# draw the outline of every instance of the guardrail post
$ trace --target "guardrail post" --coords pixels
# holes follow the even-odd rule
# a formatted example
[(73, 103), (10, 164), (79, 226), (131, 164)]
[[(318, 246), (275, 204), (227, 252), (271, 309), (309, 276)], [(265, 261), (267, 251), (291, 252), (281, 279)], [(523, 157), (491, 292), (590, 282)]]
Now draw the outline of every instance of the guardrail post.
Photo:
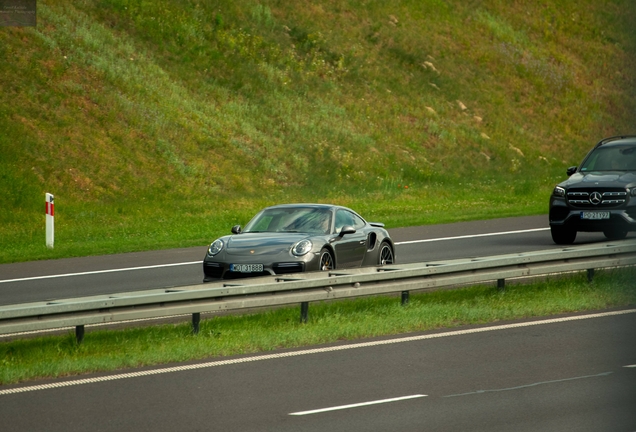
[(192, 314), (192, 318), (193, 334), (195, 334), (195, 335), (199, 333), (200, 325), (200, 319), (201, 321), (200, 313), (194, 313)]
[(505, 279), (498, 279), (497, 282), (497, 287), (500, 292), (505, 291)]
[(402, 291), (401, 294), (401, 305), (403, 306), (408, 304), (409, 302), (409, 291)]
[(307, 302), (301, 302), (301, 315), (300, 319), (301, 323), (307, 323), (308, 317), (308, 311), (309, 303)]
[(589, 283), (593, 282), (593, 279), (595, 271), (592, 267), (592, 269), (587, 269), (587, 275), (588, 281)]
[(78, 325), (75, 330), (77, 345), (81, 344), (84, 338), (85, 328), (85, 326), (83, 325)]

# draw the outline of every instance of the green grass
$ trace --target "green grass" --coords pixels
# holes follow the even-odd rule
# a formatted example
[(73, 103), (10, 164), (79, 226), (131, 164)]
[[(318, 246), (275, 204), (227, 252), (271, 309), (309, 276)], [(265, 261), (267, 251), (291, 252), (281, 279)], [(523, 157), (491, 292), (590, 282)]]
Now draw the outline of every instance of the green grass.
[[(38, 27), (0, 28), (0, 188), (3, 192), (3, 210), (0, 214), (0, 263), (205, 244), (268, 204), (298, 201), (334, 202), (347, 205), (390, 227), (545, 213), (551, 187), (565, 176), (565, 167), (577, 164), (592, 145), (605, 136), (636, 132), (632, 113), (636, 111), (636, 3), (628, 0), (558, 0), (551, 3), (448, 0), (376, 2), (246, 0), (197, 2), (190, 0), (53, 0), (38, 5)], [(44, 247), (43, 197), (46, 191), (56, 196), (56, 243), (53, 252)]]
[[(273, 203), (264, 197), (225, 203), (223, 209), (211, 207), (203, 200), (165, 203), (158, 208), (154, 202), (117, 203), (112, 207), (82, 203), (67, 203), (65, 199), (56, 197), (55, 210), (55, 249), (47, 249), (45, 245), (45, 228), (41, 215), (29, 215), (19, 212), (4, 228), (6, 242), (0, 250), (0, 262), (12, 262), (148, 250), (176, 247), (204, 246), (220, 235), (229, 234), (229, 227), (238, 224), (245, 225), (259, 208)], [(316, 197), (315, 201), (330, 201), (353, 207), (368, 220), (384, 222), (389, 227), (410, 226), (542, 213), (546, 205), (545, 198), (550, 191), (523, 191), (502, 197), (497, 188), (480, 188), (469, 185), (454, 192), (415, 192), (416, 187), (400, 188), (396, 184), (391, 186), (392, 190), (360, 198), (343, 193), (331, 201)], [(298, 194), (291, 201), (314, 201)], [(431, 196), (423, 202), (422, 194)]]
[(160, 325), (119, 330), (100, 330), (88, 327), (83, 344), (77, 345), (74, 333), (0, 342), (0, 386), (48, 377), (58, 377), (178, 362), (269, 351), (436, 329), (495, 322), (636, 305), (636, 267), (598, 272), (591, 284), (585, 274), (556, 277), (526, 285), (509, 283), (503, 292), (490, 285), (411, 295), (409, 305), (401, 306), (398, 297), (375, 297), (310, 304), (308, 324), (299, 323), (299, 308), (292, 307), (248, 315), (219, 316), (201, 320), (199, 335), (193, 335), (190, 323)]
[[(192, 0), (53, 0), (38, 4), (38, 27), (0, 28), (0, 190), (4, 191), (0, 216), (0, 263), (202, 245), (249, 219), (260, 207), (281, 202), (330, 202), (350, 206), (369, 219), (395, 227), (546, 213), (549, 192), (600, 138), (636, 132), (633, 114), (636, 110), (636, 3), (630, 0), (480, 1), (400, 0), (391, 2), (242, 0), (197, 2)], [(0, 342), (0, 385), (42, 378), (254, 352), (440, 328), (636, 304), (632, 271), (600, 273), (591, 286), (579, 276), (523, 286), (508, 286), (504, 294), (488, 286), (413, 296), (407, 308), (391, 297), (311, 305), (309, 324), (300, 326), (295, 307), (254, 315), (218, 317), (204, 321), (199, 336), (191, 336), (189, 324), (111, 331), (89, 331), (84, 344), (77, 346), (72, 335)], [(56, 237), (54, 250), (45, 249), (43, 193), (56, 195)]]

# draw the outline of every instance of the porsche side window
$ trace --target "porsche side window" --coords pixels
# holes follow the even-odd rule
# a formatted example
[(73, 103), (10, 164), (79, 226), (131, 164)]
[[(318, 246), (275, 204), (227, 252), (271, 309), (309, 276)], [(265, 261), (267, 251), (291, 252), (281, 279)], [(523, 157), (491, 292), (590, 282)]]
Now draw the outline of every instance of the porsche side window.
[(339, 232), (343, 226), (348, 225), (353, 226), (357, 230), (362, 228), (365, 226), (365, 222), (359, 217), (353, 213), (346, 210), (338, 210), (336, 216), (336, 232)]
[(353, 221), (353, 225), (356, 230), (362, 229), (366, 224), (365, 221), (356, 215), (352, 213), (351, 212), (351, 216)]
[(351, 213), (345, 210), (341, 209), (337, 211), (336, 216), (336, 232), (340, 232), (343, 226), (348, 225), (354, 226), (353, 225), (353, 221), (351, 217)]

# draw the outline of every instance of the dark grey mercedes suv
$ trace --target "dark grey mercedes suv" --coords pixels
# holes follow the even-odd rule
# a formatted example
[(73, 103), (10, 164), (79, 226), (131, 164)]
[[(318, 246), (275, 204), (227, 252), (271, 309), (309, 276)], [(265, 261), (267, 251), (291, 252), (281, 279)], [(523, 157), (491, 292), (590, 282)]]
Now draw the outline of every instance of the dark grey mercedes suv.
[(568, 179), (558, 184), (552, 192), (549, 208), (549, 220), (553, 241), (558, 244), (573, 244), (578, 231), (603, 232), (608, 239), (623, 239), (629, 231), (636, 231), (636, 136), (619, 136), (603, 139), (590, 151), (579, 166), (574, 166), (567, 169)]

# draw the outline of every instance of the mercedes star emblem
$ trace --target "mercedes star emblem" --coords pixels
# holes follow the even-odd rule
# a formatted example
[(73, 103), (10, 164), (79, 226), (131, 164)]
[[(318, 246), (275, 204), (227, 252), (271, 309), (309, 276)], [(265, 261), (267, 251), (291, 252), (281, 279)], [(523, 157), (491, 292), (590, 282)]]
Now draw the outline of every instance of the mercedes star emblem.
[(590, 196), (590, 201), (593, 205), (597, 205), (601, 203), (602, 199), (602, 197), (601, 193), (597, 192), (593, 192)]

